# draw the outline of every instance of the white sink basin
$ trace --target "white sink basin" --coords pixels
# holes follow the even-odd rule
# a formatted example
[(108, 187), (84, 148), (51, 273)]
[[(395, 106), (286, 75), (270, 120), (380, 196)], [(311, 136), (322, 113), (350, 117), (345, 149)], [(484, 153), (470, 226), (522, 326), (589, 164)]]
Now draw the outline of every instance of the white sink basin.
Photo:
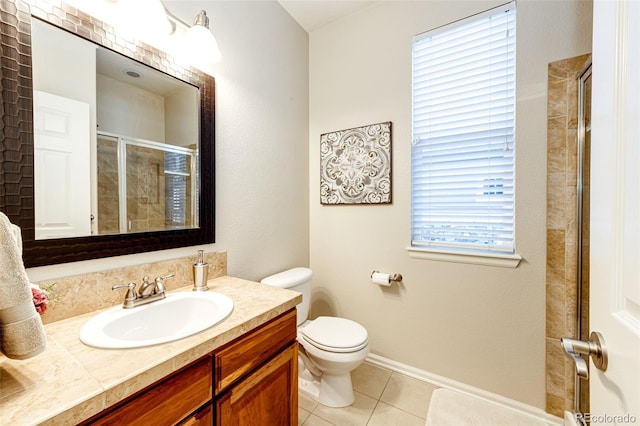
[(129, 309), (125, 309), (120, 306), (109, 309), (96, 315), (83, 325), (80, 331), (80, 340), (87, 345), (100, 348), (131, 348), (147, 346), (174, 341), (194, 334), (204, 330), (224, 320), (233, 311), (233, 302), (229, 297), (219, 293), (209, 291), (207, 292), (182, 292), (167, 294), (165, 299)]

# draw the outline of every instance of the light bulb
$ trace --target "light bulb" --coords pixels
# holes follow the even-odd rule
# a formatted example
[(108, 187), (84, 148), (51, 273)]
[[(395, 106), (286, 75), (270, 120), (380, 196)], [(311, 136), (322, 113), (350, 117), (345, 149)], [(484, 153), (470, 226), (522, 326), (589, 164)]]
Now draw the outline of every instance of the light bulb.
[(213, 64), (221, 61), (222, 57), (218, 47), (217, 41), (209, 29), (201, 25), (194, 25), (188, 29), (184, 36), (183, 43), (185, 49), (185, 53), (188, 57), (189, 61), (194, 64)]

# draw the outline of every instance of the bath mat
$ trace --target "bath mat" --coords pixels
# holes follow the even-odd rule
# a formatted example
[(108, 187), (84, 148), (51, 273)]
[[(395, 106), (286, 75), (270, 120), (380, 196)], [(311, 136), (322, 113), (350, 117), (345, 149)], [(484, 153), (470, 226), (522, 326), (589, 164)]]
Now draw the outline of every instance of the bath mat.
[(544, 422), (536, 418), (497, 404), (447, 389), (439, 388), (433, 392), (426, 420), (426, 426), (531, 426), (546, 426)]

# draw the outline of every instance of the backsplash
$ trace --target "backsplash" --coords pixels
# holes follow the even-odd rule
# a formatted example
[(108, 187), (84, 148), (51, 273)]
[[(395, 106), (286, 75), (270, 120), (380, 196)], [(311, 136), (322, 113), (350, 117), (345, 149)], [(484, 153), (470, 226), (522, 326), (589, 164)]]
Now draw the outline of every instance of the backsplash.
[[(174, 274), (176, 276), (165, 281), (165, 286), (168, 291), (193, 284), (192, 265), (197, 262), (197, 255), (194, 250), (194, 256), (116, 269), (37, 282), (43, 288), (51, 288), (56, 297), (55, 302), (51, 304), (42, 316), (42, 321), (46, 324), (113, 306), (121, 304), (124, 298), (124, 291), (115, 291), (111, 289), (113, 285), (135, 282), (139, 285), (146, 274), (152, 280), (159, 276)], [(205, 260), (209, 265), (208, 279), (212, 279), (227, 275), (227, 255), (226, 251), (205, 254)]]

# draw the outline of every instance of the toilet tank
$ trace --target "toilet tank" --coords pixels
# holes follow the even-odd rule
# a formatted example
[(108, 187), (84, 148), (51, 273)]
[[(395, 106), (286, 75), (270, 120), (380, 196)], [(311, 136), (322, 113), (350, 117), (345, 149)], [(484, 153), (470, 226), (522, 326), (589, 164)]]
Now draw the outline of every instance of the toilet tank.
[(296, 291), (302, 294), (303, 299), (301, 303), (297, 305), (297, 326), (301, 325), (308, 317), (310, 305), (310, 300), (312, 271), (308, 268), (300, 267), (296, 267), (267, 277), (261, 280), (262, 284), (283, 288)]

